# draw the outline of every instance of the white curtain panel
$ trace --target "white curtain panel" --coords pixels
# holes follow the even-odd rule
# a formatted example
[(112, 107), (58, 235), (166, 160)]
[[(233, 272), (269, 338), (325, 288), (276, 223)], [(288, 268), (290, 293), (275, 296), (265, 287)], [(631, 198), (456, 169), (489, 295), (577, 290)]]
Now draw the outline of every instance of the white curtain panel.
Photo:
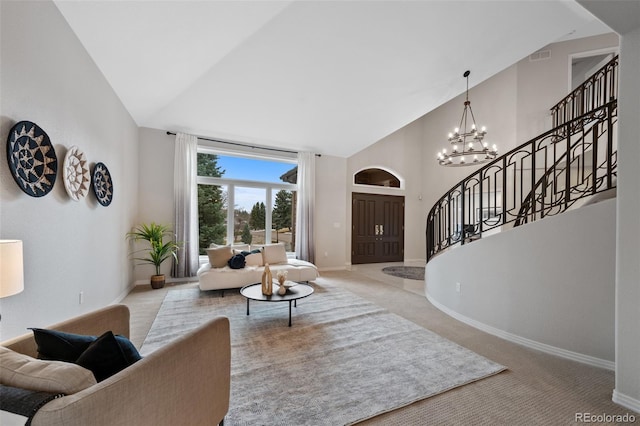
[(297, 198), (296, 242), (295, 247), (296, 256), (300, 259), (315, 263), (314, 218), (315, 196), (315, 163), (316, 159), (315, 154), (308, 152), (302, 152), (298, 153)]
[(177, 240), (181, 245), (178, 255), (178, 262), (173, 261), (171, 276), (178, 278), (195, 276), (199, 265), (199, 258), (198, 248), (199, 244), (197, 190), (197, 137), (192, 135), (177, 133), (175, 143), (174, 172), (175, 231)]

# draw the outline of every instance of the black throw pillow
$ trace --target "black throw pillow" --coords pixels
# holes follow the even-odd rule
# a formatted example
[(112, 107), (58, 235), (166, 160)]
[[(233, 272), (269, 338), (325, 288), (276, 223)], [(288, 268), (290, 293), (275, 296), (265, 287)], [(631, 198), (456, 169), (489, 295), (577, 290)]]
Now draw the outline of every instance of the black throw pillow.
[(246, 264), (246, 260), (244, 255), (240, 254), (235, 254), (230, 260), (229, 258), (228, 264), (230, 268), (235, 269), (240, 269), (244, 268)]
[[(78, 364), (92, 371), (98, 382), (143, 358), (130, 340), (120, 335), (114, 335), (110, 330), (99, 337), (69, 333), (53, 330), (32, 328), (38, 349), (38, 359), (64, 361)], [(95, 352), (102, 350), (106, 351), (103, 355)], [(102, 366), (97, 364), (104, 361), (108, 364)], [(79, 362), (82, 357), (82, 364)]]
[(126, 356), (112, 332), (108, 331), (99, 337), (93, 342), (89, 346), (79, 357), (76, 361), (77, 364), (92, 371), (97, 381), (100, 382), (124, 369), (130, 365)]
[(94, 336), (88, 336), (69, 333), (59, 331), (36, 328), (31, 328), (34, 334), (34, 338), (37, 344), (38, 358), (45, 360), (53, 360), (69, 362), (75, 362), (78, 358), (89, 346), (97, 338)]
[(115, 335), (115, 339), (123, 352), (128, 365), (130, 365), (142, 359), (142, 357), (131, 341), (125, 337), (120, 335)]

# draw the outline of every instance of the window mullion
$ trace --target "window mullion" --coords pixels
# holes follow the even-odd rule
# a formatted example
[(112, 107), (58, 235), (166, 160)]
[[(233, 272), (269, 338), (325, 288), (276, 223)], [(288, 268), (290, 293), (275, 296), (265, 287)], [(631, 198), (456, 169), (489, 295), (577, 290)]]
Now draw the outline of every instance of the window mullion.
[(235, 198), (235, 185), (231, 183), (228, 184), (227, 197), (227, 243), (231, 245), (235, 242), (234, 228), (235, 222), (234, 214)]
[(265, 207), (266, 205), (265, 224), (265, 243), (271, 243), (272, 239), (271, 237), (272, 231), (272, 208), (273, 210), (272, 201), (272, 187), (268, 186), (266, 189), (266, 200)]

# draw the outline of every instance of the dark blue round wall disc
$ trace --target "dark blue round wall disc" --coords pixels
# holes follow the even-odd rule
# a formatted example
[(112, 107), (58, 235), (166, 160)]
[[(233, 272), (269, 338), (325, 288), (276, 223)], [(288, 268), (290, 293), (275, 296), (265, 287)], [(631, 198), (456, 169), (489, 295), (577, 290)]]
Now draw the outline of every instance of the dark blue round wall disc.
[(49, 193), (53, 188), (57, 175), (57, 159), (55, 151), (47, 134), (39, 126), (29, 121), (20, 121), (11, 128), (7, 141), (7, 161), (14, 179), (21, 190), (33, 197), (40, 197)]
[(92, 178), (92, 183), (93, 191), (96, 196), (99, 203), (105, 207), (111, 204), (113, 197), (113, 182), (108, 169), (103, 163), (99, 162), (94, 167)]

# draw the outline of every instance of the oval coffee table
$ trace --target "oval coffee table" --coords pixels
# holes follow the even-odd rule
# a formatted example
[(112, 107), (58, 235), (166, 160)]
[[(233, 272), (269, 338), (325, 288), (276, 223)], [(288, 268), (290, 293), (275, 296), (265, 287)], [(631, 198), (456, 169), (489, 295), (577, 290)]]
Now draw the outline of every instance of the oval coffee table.
[(304, 283), (299, 283), (294, 286), (288, 288), (286, 293), (282, 296), (277, 294), (278, 284), (274, 283), (274, 290), (271, 296), (262, 295), (262, 283), (255, 283), (241, 288), (240, 292), (247, 300), (247, 315), (249, 315), (249, 304), (250, 300), (266, 302), (289, 302), (289, 328), (292, 324), (291, 316), (292, 310), (292, 304), (297, 307), (297, 300), (310, 296), (314, 291), (313, 287)]

